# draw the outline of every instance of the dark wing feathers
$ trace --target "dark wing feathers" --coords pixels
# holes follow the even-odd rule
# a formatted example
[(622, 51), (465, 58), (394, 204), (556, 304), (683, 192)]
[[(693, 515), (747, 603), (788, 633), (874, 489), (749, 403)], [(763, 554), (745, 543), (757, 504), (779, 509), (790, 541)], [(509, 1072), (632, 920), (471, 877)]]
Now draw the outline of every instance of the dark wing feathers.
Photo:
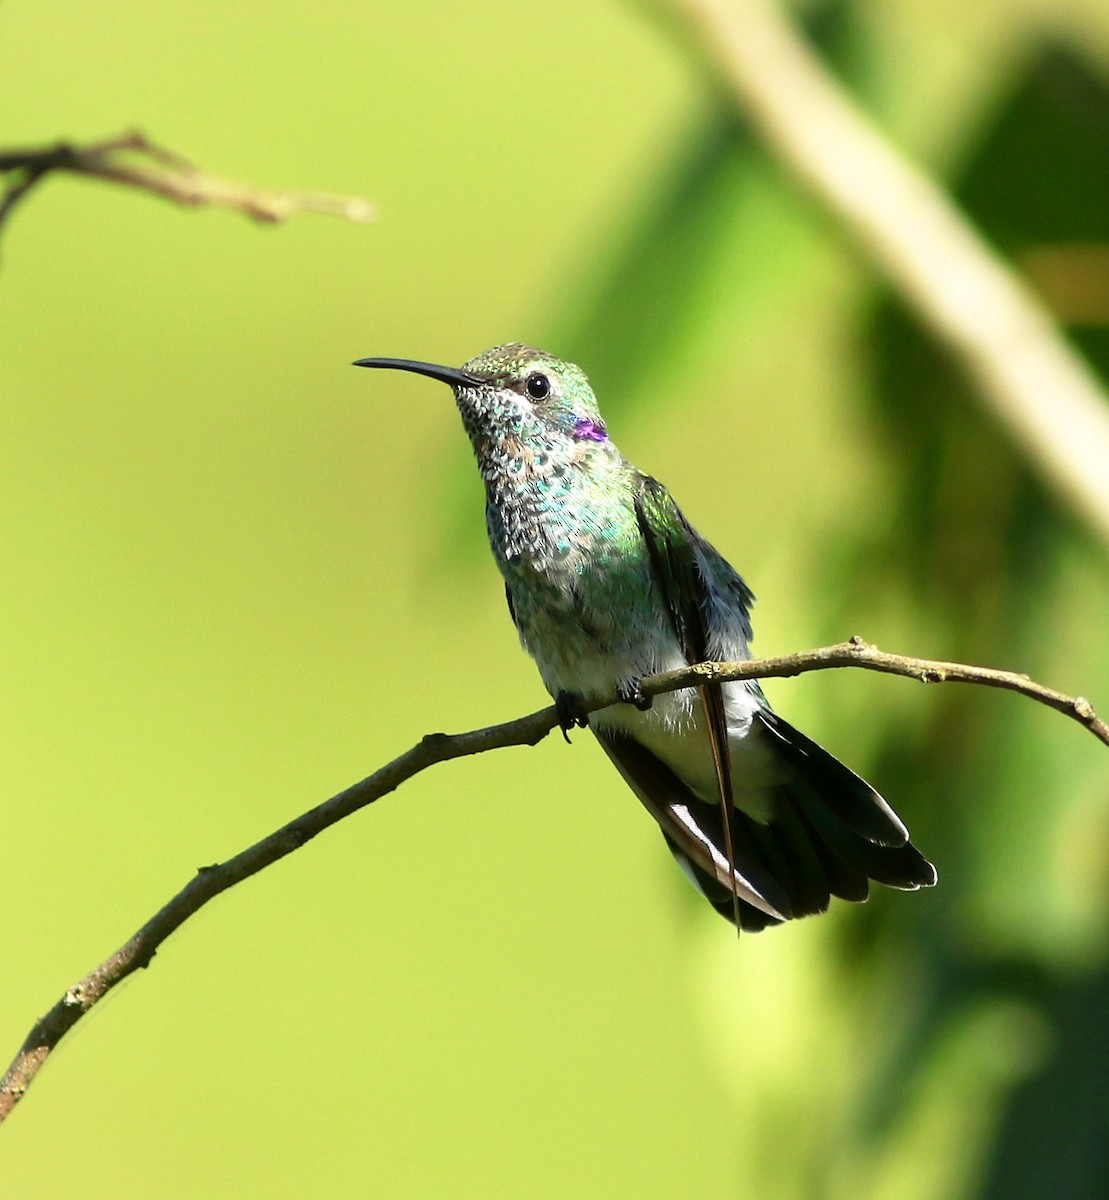
[(689, 663), (703, 661), (707, 650), (707, 627), (703, 605), (704, 589), (694, 557), (694, 547), (700, 540), (663, 485), (651, 477), (642, 476), (634, 501), (636, 519), (647, 549), (655, 580), (663, 597), (673, 629)]
[(519, 623), (510, 587), (506, 580), (505, 587), (505, 596), (510, 615), (515, 626), (519, 629)]
[[(636, 518), (647, 549), (656, 583), (663, 595), (678, 642), (688, 663), (703, 661), (708, 657), (708, 628), (705, 587), (695, 556), (695, 548), (700, 540), (664, 487), (651, 477), (644, 475), (635, 499)], [(717, 782), (723, 843), (730, 876), (734, 876), (736, 841), (732, 828), (735, 807), (731, 776), (731, 764), (726, 713), (722, 689), (717, 685), (705, 683), (698, 688), (705, 715), (706, 726)], [(732, 887), (733, 921), (740, 928), (739, 891)]]

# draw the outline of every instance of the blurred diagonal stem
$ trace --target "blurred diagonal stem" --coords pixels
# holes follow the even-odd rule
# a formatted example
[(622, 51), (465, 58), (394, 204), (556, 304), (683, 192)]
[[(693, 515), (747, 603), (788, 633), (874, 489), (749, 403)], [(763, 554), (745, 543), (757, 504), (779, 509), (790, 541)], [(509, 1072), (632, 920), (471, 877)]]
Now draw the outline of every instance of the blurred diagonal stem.
[(0, 197), (0, 228), (27, 193), (53, 173), (66, 172), (102, 179), (143, 190), (186, 206), (212, 205), (233, 209), (261, 222), (280, 223), (298, 211), (335, 215), (361, 224), (373, 220), (373, 206), (365, 199), (321, 193), (275, 192), (232, 182), (202, 172), (181, 156), (154, 143), (137, 130), (100, 141), (78, 146), (64, 140), (48, 147), (0, 150), (0, 174), (6, 177), (6, 185)]
[(773, 0), (652, 0), (661, 13), (678, 16), (698, 58), (711, 64), (744, 117), (773, 153), (832, 214), (960, 364), (995, 417), (1052, 490), (1109, 545), (1109, 399), (1082, 358), (1067, 344), (1045, 307), (982, 238), (950, 198), (932, 179), (893, 148), (828, 70)]
[[(224, 863), (200, 868), (195, 877), (111, 956), (67, 990), (60, 1000), (36, 1023), (0, 1083), (0, 1122), (11, 1112), (60, 1040), (108, 991), (137, 969), (147, 967), (164, 940), (215, 896), (303, 846), (309, 839), (397, 788), (401, 783), (434, 764), (498, 748), (539, 743), (560, 721), (553, 706), (506, 723), (455, 735), (433, 733), (363, 780), (309, 810)], [(643, 679), (642, 692), (653, 696), (705, 683), (793, 676), (812, 671), (851, 667), (904, 676), (927, 683), (965, 682), (1012, 690), (1069, 715), (1109, 746), (1109, 728), (1084, 698), (1064, 695), (1013, 672), (888, 654), (854, 637), (848, 642), (782, 657), (729, 663), (703, 663)], [(586, 700), (582, 708), (589, 713), (618, 702), (615, 694)]]

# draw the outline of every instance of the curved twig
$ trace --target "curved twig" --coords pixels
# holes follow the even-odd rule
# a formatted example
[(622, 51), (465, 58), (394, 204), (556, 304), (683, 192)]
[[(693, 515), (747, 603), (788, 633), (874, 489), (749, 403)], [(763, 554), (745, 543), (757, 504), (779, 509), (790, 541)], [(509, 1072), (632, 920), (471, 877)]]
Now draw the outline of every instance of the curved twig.
[[(0, 1083), (0, 1122), (15, 1107), (58, 1042), (105, 994), (135, 970), (147, 966), (164, 940), (215, 896), (303, 846), (316, 835), (397, 788), (400, 784), (433, 764), (502, 747), (536, 744), (559, 723), (553, 706), (503, 724), (454, 735), (433, 733), (374, 773), (298, 817), (225, 862), (200, 868), (194, 878), (112, 955), (66, 991), (62, 998), (36, 1023)], [(1020, 674), (981, 667), (888, 654), (855, 638), (848, 642), (781, 657), (730, 663), (704, 663), (650, 677), (641, 682), (644, 695), (656, 695), (703, 683), (793, 676), (811, 671), (852, 667), (899, 675), (929, 683), (966, 682), (1013, 690), (1073, 718), (1109, 746), (1109, 725), (1098, 717), (1088, 701), (1049, 689)], [(591, 700), (583, 706), (589, 713), (619, 701), (615, 694)]]
[(44, 148), (0, 151), (0, 173), (10, 178), (0, 200), (0, 227), (16, 205), (47, 175), (61, 171), (98, 178), (144, 190), (186, 206), (214, 205), (236, 210), (260, 222), (280, 223), (299, 211), (334, 215), (359, 223), (370, 222), (374, 215), (373, 205), (361, 198), (318, 193), (274, 192), (232, 182), (206, 174), (175, 153), (148, 140), (141, 132), (136, 131), (82, 146), (63, 141)]

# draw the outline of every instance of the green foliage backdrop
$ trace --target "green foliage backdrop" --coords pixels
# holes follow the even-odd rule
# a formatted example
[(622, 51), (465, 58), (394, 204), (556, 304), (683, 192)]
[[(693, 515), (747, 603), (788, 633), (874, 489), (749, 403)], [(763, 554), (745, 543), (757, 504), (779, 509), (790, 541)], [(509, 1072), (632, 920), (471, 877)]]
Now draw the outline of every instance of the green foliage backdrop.
[[(1109, 571), (1104, 550), (1052, 503), (915, 324), (771, 163), (645, 10), (612, 4), (284, 4), (9, 3), (0, 10), (0, 144), (96, 137), (132, 125), (234, 179), (370, 195), (382, 216), (368, 229), (306, 216), (277, 231), (84, 181), (49, 180), (6, 229), (0, 273), (0, 700), (4, 745), (1, 1037), (11, 1052), (61, 990), (120, 942), (201, 864), (224, 857), (432, 731), (496, 722), (544, 703), (536, 673), (518, 648), (482, 538), (480, 488), (449, 399), (412, 378), (371, 379), (346, 364), (371, 353), (459, 362), (498, 341), (531, 340), (586, 366), (625, 453), (660, 478), (757, 590), (757, 650), (780, 653), (859, 633), (893, 650), (1012, 667), (1109, 707)], [(4, 1195), (712, 1197), (902, 1200), (1102, 1196), (1109, 1167), (1109, 774), (1103, 749), (1073, 724), (1013, 696), (838, 672), (770, 686), (775, 704), (889, 794), (940, 871), (941, 885), (736, 942), (675, 873), (652, 823), (585, 736), (444, 765), (209, 907), (67, 1039), (2, 1135)], [(1109, 238), (1109, 14), (1097, 0), (965, 3), (857, 0), (811, 13), (821, 49), (894, 138), (944, 178), (995, 243), (1029, 269), (1103, 375), (1109, 373), (1109, 283), (1094, 270)]]

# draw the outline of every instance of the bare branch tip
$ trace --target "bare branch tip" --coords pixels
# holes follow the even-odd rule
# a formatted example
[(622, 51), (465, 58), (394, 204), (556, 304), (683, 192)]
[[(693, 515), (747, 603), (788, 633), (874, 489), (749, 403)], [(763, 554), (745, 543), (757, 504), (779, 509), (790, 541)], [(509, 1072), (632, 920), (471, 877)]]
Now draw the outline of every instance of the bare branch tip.
[(353, 198), (347, 204), (342, 214), (347, 219), (355, 223), (364, 224), (372, 223), (375, 219), (376, 215), (375, 207), (369, 202), (359, 198)]
[(208, 205), (233, 209), (261, 223), (283, 223), (298, 211), (335, 216), (361, 225), (374, 221), (375, 208), (362, 197), (321, 193), (275, 192), (229, 181), (203, 172), (178, 153), (156, 143), (139, 130), (130, 130), (122, 134), (81, 145), (62, 140), (46, 148), (0, 152), (0, 171), (11, 174), (13, 180), (0, 197), (0, 222), (35, 183), (51, 172), (64, 171), (113, 182), (147, 192), (188, 207)]

